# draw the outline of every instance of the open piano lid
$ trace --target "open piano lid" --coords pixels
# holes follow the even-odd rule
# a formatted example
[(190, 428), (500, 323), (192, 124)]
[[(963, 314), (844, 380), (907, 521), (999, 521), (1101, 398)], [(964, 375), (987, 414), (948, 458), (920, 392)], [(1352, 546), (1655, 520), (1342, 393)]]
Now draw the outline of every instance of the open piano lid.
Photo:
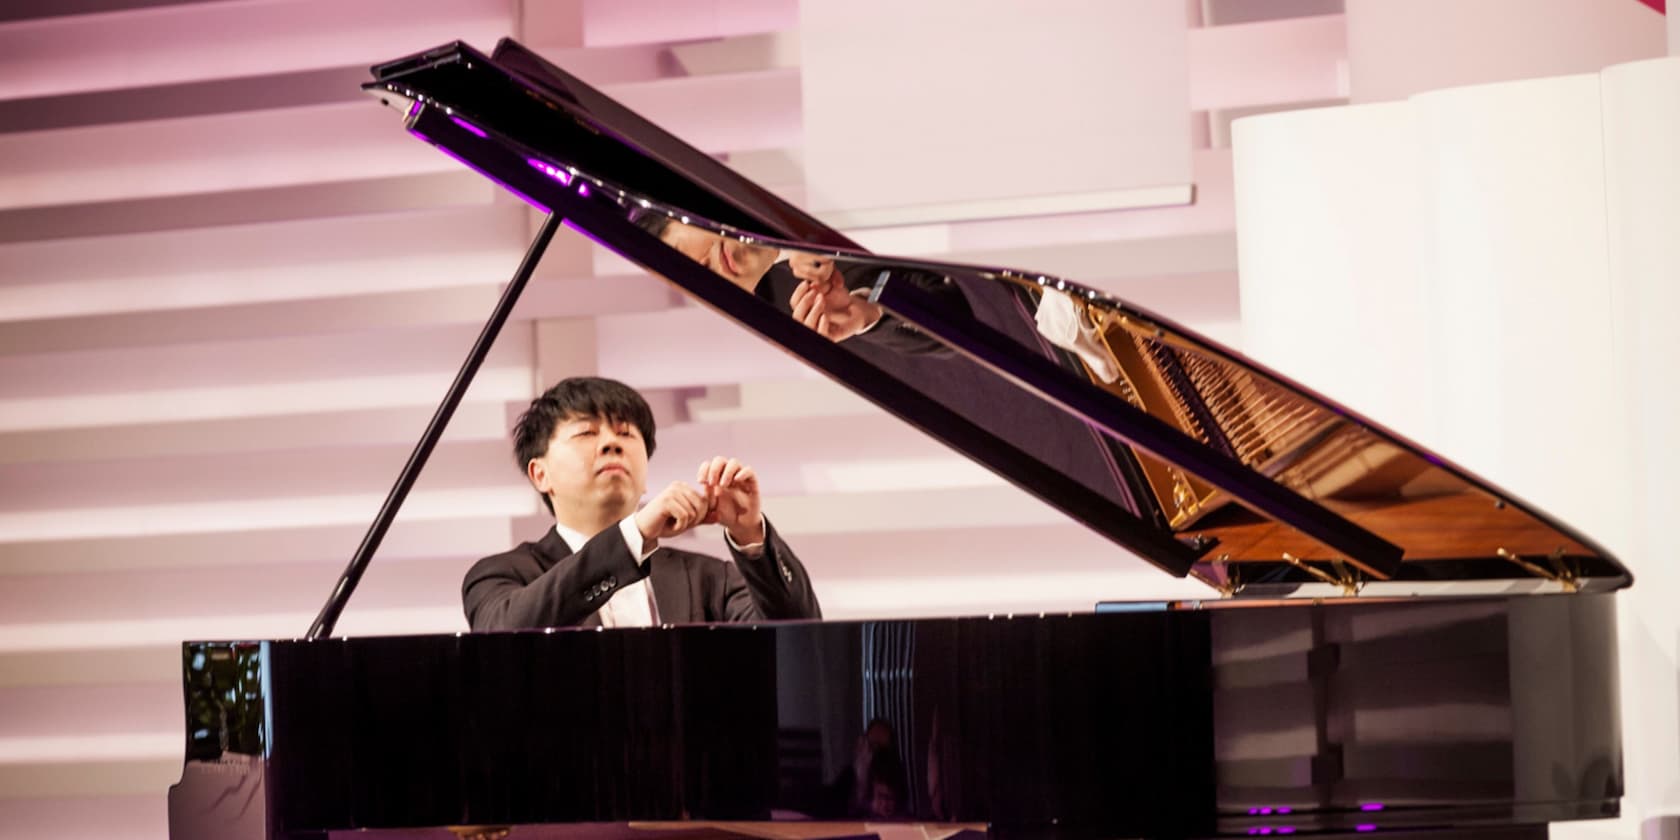
[[(1440, 594), (1614, 589), (1632, 582), (1629, 572), (1599, 545), (1513, 496), (1411, 442), (1170, 320), (1069, 280), (1022, 270), (959, 265), (875, 255), (509, 39), (489, 57), (457, 42), (375, 68), (365, 90), (404, 113), (408, 130), (862, 395), (1171, 574), (1195, 576), (1225, 595)], [(807, 328), (794, 265), (828, 260), (843, 278), (826, 299), (832, 319)], [(870, 329), (854, 332), (877, 311), (887, 313)]]

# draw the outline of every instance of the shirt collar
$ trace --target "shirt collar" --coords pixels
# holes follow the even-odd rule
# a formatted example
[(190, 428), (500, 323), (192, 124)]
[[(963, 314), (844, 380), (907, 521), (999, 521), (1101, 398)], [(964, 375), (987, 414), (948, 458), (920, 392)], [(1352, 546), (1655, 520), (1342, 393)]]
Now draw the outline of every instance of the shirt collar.
[(591, 538), (557, 521), (555, 527), (555, 531), (558, 535), (567, 545), (571, 551), (575, 552), (581, 550), (583, 545)]

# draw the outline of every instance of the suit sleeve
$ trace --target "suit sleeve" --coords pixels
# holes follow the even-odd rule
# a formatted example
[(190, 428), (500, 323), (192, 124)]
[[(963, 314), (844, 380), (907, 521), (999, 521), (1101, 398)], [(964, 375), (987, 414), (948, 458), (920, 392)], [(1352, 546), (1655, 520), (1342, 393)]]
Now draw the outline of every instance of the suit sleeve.
[[(873, 328), (849, 340), (863, 341), (900, 354), (941, 358), (954, 357), (956, 353), (942, 342), (896, 316), (887, 313)], [(959, 287), (938, 275), (923, 271), (899, 270), (891, 282), (909, 283), (930, 295), (937, 306), (949, 316), (959, 320), (973, 319), (972, 310)], [(866, 265), (847, 265), (841, 271), (847, 290), (863, 290), (872, 288), (880, 271), (879, 267)]]
[(481, 560), (469, 570), (463, 582), (463, 605), (471, 630), (479, 631), (575, 626), (601, 607), (616, 590), (646, 576), (645, 570), (634, 560), (619, 528), (608, 528), (543, 573), (531, 545)]
[(730, 551), (735, 563), (724, 564), (725, 584), (725, 621), (821, 619), (821, 610), (806, 570), (766, 517), (764, 550), (756, 557), (749, 557), (731, 545)]

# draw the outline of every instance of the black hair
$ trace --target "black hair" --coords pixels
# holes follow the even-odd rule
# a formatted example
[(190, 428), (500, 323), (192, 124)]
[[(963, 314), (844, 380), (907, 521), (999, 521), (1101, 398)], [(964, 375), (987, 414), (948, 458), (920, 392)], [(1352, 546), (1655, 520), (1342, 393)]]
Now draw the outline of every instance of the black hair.
[(648, 208), (637, 208), (631, 211), (630, 221), (637, 226), (648, 232), (657, 238), (662, 236), (664, 232), (673, 220), (671, 216), (660, 210)]
[[(513, 430), (515, 459), (522, 473), (526, 472), (531, 461), (545, 456), (557, 424), (574, 417), (593, 417), (616, 423), (628, 423), (636, 427), (650, 457), (655, 449), (655, 424), (649, 404), (636, 390), (618, 381), (599, 377), (572, 377), (561, 381), (536, 398), (517, 420)], [(542, 500), (552, 514), (552, 502), (544, 495)]]

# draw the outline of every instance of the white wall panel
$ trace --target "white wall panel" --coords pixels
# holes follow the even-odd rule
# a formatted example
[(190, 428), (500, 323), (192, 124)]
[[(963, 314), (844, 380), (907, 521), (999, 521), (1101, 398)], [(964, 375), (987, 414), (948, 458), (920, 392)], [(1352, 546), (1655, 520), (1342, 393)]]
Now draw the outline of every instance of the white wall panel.
[(791, 28), (798, 25), (798, 0), (691, 0), (685, 3), (666, 0), (582, 0), (583, 44), (600, 47), (624, 44), (658, 42), (676, 42), (761, 33)]
[(1660, 56), (1664, 53), (1664, 17), (1642, 2), (1588, 0), (1346, 0), (1350, 92), (1354, 102), (1386, 101), (1453, 86), (1580, 73), (1595, 73), (1610, 64)]
[(57, 17), (0, 24), (0, 98), (9, 99), (265, 74), (313, 68), (371, 64), (409, 54), (449, 40), (464, 39), (486, 49), (512, 29), (511, 0), (362, 0), (353, 4), (328, 0), (238, 0), (231, 2), (179, 4), (112, 14)]
[(1233, 153), (1237, 192), (1239, 282), (1244, 352), (1405, 435), (1429, 444), (1437, 437), (1432, 406), (1426, 290), (1417, 282), (1429, 243), (1417, 233), (1423, 211), (1415, 123), (1408, 105), (1402, 104), (1302, 111), (1237, 121), (1233, 126)]
[(0, 822), (17, 837), (52, 836), (69, 840), (155, 840), (164, 836), (157, 828), (166, 824), (167, 815), (163, 798), (151, 795), (131, 795), (118, 797), (65, 797), (49, 799), (0, 799)]
[[(1676, 631), (1670, 602), (1675, 577), (1661, 535), (1680, 496), (1672, 487), (1677, 449), (1669, 432), (1680, 419), (1670, 321), (1680, 233), (1680, 111), (1680, 66), (1669, 59), (1608, 68), (1601, 74), (1555, 77), (1422, 93), (1402, 102), (1253, 118), (1237, 123), (1236, 165), (1244, 318), (1251, 351), (1333, 394), (1356, 393), (1374, 382), (1427, 380), (1427, 405), (1370, 403), (1370, 412), (1404, 431), (1415, 422), (1425, 443), (1600, 539), (1636, 573), (1635, 588), (1622, 596), (1622, 715), (1628, 788), (1621, 822), (1554, 827), (1555, 837), (1630, 837), (1644, 818), (1680, 811), (1680, 773), (1676, 769)], [(1290, 341), (1299, 324), (1291, 312), (1328, 294), (1328, 309), (1348, 308), (1350, 317), (1329, 324), (1359, 323), (1380, 337), (1400, 305), (1416, 329), (1409, 353), (1373, 359), (1353, 334), (1328, 343), (1360, 363), (1326, 362), (1316, 341)], [(1369, 279), (1384, 286), (1377, 300), (1348, 297)], [(1396, 212), (1396, 201), (1415, 201), (1417, 212)]]
[(1674, 512), (1680, 509), (1680, 449), (1672, 432), (1680, 426), (1680, 341), (1673, 320), (1680, 307), (1680, 152), (1680, 56), (1607, 68), (1603, 75), (1605, 200), (1613, 310), (1612, 350), (1617, 391), (1627, 402), (1627, 430), (1633, 466), (1631, 484), (1620, 494), (1634, 523), (1626, 547), (1640, 577), (1622, 613), (1623, 691), (1630, 709), (1624, 721), (1628, 754), (1629, 788), (1642, 816), (1680, 816), (1680, 661), (1680, 623), (1671, 601), (1680, 588), (1680, 564), (1669, 549)]
[[(953, 0), (907, 4), (883, 0), (811, 0), (801, 5), (802, 85), (806, 109), (805, 154), (808, 203), (818, 213), (1110, 193), (1186, 184), (1190, 180), (1186, 20), (1183, 2), (1170, 0), (1112, 4), (980, 2)], [(1101, 84), (1102, 97), (1086, 95)]]
[(357, 103), (0, 135), (0, 177), (6, 185), (0, 192), (0, 209), (223, 191), (360, 178), (452, 171), (457, 164), (424, 144), (410, 140), (400, 129), (400, 114)]
[[(371, 267), (361, 274), (378, 278), (382, 261), (392, 261), (389, 273), (416, 275), (422, 265), (460, 254), (482, 254), (505, 261), (511, 253), (515, 261), (524, 249), (524, 208), (504, 203), (406, 212), (201, 228), (175, 229), (124, 235), (63, 238), (0, 244), (0, 286), (76, 281), (129, 279), (153, 289), (181, 278), (219, 277), (269, 268), (273, 274), (239, 274), (254, 281), (248, 285), (290, 288), (328, 268)], [(384, 286), (361, 287), (346, 270), (335, 284), (304, 285), (299, 298), (382, 290)], [(504, 281), (511, 272), (504, 264), (453, 277), (455, 283)], [(186, 294), (164, 287), (162, 305)], [(239, 298), (215, 299), (217, 303), (241, 302)], [(23, 317), (6, 307), (6, 316)], [(245, 284), (223, 283), (235, 289)]]
[(1602, 489), (1623, 486), (1628, 470), (1613, 434), (1623, 410), (1607, 371), (1613, 369), (1609, 342), (1611, 304), (1605, 224), (1602, 128), (1597, 74), (1455, 89), (1419, 95), (1413, 100), (1422, 146), (1421, 182), (1427, 191), (1423, 234), (1433, 258), (1419, 278), (1431, 297), (1430, 322), (1436, 329), (1430, 355), (1439, 442), (1443, 453), (1622, 550), (1626, 523), (1618, 495)]
[(1188, 33), (1189, 99), (1191, 110), (1205, 110), (1347, 98), (1347, 27), (1344, 15), (1318, 15), (1307, 17), (1191, 29)]
[(799, 73), (783, 67), (759, 71), (672, 79), (608, 86), (604, 91), (632, 109), (682, 138), (685, 142), (711, 153), (776, 149), (799, 144), (803, 138)]

